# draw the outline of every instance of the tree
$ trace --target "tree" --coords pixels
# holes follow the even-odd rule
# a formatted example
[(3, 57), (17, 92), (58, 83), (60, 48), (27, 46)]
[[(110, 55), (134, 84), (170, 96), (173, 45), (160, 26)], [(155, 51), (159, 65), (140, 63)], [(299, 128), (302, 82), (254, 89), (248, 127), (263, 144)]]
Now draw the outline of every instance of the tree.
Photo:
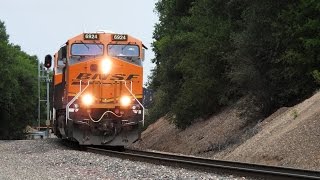
[(0, 21), (0, 77), (1, 75), (0, 88), (1, 93), (0, 100), (0, 112), (1, 116), (0, 121), (0, 139), (11, 139), (22, 138), (23, 134), (23, 130), (28, 122), (33, 119), (35, 119), (36, 111), (36, 104), (37, 100), (36, 96), (37, 92), (37, 85), (36, 81), (37, 73), (37, 57), (29, 55), (22, 51), (20, 47), (9, 43), (5, 28), (4, 23)]
[(311, 95), (319, 86), (316, 82), (320, 82), (319, 62), (320, 32), (320, 2), (313, 0), (306, 0), (294, 1), (288, 0), (280, 1), (274, 0), (268, 1), (240, 0), (161, 0), (156, 5), (156, 10), (159, 14), (159, 23), (155, 25), (153, 49), (155, 53), (154, 62), (156, 66), (149, 81), (149, 85), (155, 92), (156, 96), (154, 106), (150, 109), (151, 118), (155, 119), (167, 114), (171, 115), (173, 120), (177, 126), (183, 128), (189, 125), (195, 118), (205, 118), (217, 112), (223, 107), (227, 106), (244, 97), (251, 98), (250, 104), (245, 105), (254, 109), (251, 119), (256, 121), (270, 114), (278, 107), (292, 105)]

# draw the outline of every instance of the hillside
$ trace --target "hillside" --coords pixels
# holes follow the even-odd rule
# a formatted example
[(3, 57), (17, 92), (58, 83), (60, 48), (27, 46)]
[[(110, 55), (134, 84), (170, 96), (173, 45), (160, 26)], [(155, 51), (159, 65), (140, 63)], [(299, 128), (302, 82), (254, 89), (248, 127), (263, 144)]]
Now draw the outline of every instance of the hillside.
[(273, 165), (320, 170), (320, 158), (319, 154), (320, 144), (318, 143), (320, 136), (320, 93), (318, 93), (301, 103), (289, 108), (281, 108), (269, 117), (254, 126), (253, 126), (245, 119), (240, 116), (241, 111), (240, 108), (241, 104), (226, 109), (220, 113), (204, 121), (198, 121), (191, 126), (184, 130), (179, 130), (166, 119), (162, 118), (147, 128), (142, 134), (142, 141), (135, 143), (134, 147), (138, 148), (155, 150), (201, 156), (218, 159)]

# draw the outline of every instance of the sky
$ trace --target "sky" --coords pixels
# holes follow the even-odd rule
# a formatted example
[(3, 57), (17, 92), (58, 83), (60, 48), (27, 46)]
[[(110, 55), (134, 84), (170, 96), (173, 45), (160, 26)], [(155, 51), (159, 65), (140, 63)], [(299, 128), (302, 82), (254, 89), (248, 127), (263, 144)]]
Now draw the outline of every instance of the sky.
[(141, 40), (148, 48), (146, 52), (146, 59), (144, 62), (144, 82), (147, 82), (147, 77), (154, 66), (151, 61), (154, 56), (151, 45), (153, 41), (152, 36), (155, 24), (158, 22), (158, 16), (154, 11), (156, 0), (68, 0), (2, 0), (0, 8), (0, 20), (5, 22), (7, 32), (10, 42), (21, 46), (22, 50), (31, 55), (36, 55), (43, 62), (45, 55), (49, 54), (53, 55), (68, 39), (84, 32), (95, 32), (99, 30), (106, 30), (120, 33), (129, 34)]

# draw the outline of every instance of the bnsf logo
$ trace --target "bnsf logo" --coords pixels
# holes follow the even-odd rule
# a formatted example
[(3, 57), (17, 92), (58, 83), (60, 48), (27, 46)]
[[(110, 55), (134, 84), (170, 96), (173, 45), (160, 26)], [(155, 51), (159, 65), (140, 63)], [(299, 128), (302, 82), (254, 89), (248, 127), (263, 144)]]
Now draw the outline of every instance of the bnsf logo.
[[(108, 74), (99, 74), (83, 73), (79, 73), (75, 80), (73, 80), (72, 84), (75, 85), (80, 83), (80, 80), (93, 80), (93, 81), (97, 80), (101, 81), (106, 80), (116, 81), (123, 80), (129, 80), (129, 81), (139, 77), (139, 75), (135, 74), (131, 74), (127, 76), (128, 75), (122, 74), (116, 74), (112, 75)], [(110, 83), (103, 83), (106, 84), (112, 84)]]

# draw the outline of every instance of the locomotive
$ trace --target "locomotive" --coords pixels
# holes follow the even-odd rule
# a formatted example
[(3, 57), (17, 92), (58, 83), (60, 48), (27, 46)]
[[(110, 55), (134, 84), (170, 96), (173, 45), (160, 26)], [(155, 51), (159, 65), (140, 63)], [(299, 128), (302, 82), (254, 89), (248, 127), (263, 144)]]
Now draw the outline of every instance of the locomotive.
[(140, 138), (141, 128), (144, 124), (144, 108), (142, 103), (143, 95), (143, 68), (142, 64), (146, 48), (141, 41), (127, 34), (119, 34), (104, 32), (97, 32), (95, 33), (83, 33), (67, 40), (55, 54), (53, 59), (51, 55), (46, 55), (45, 60), (45, 67), (50, 68), (53, 60), (53, 65), (52, 95), (51, 99), (52, 105), (52, 128), (55, 135), (60, 138), (75, 141), (82, 145), (93, 145), (126, 146)]

